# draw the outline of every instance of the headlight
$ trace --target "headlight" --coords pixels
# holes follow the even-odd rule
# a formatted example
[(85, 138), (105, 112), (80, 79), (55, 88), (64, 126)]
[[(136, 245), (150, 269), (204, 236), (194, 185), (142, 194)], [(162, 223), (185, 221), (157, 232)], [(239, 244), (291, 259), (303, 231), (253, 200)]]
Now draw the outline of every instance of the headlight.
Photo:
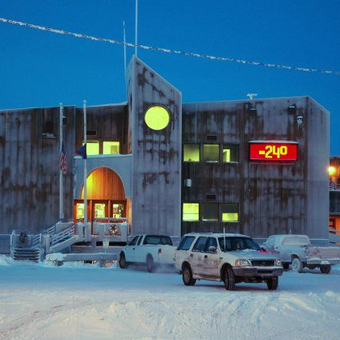
[(250, 261), (249, 261), (245, 259), (238, 259), (237, 261), (236, 259), (235, 265), (238, 266), (251, 266), (251, 265)]
[(279, 259), (278, 258), (275, 262), (275, 265), (278, 266), (282, 266), (282, 261)]

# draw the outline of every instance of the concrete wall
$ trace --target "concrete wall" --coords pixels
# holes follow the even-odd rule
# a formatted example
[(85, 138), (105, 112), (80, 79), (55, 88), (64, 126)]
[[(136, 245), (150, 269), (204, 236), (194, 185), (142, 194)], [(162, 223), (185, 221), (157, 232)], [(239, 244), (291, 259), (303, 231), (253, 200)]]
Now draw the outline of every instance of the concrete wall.
[[(56, 222), (59, 218), (59, 108), (45, 108), (41, 109), (13, 110), (0, 112), (0, 234), (10, 233), (14, 229), (19, 229), (37, 232)], [(64, 142), (69, 170), (64, 180), (65, 217), (72, 218), (73, 210), (73, 177), (72, 173), (75, 135), (75, 107), (68, 107), (63, 110), (66, 117), (64, 128)], [(52, 133), (44, 133), (47, 123)]]
[[(183, 162), (182, 177), (192, 179), (192, 188), (183, 187), (182, 202), (208, 202), (206, 194), (216, 195), (215, 203), (239, 203), (239, 223), (207, 222), (182, 222), (182, 232), (197, 231), (222, 231), (224, 225), (229, 232), (239, 232), (260, 238), (279, 233), (305, 233), (312, 237), (327, 238), (328, 228), (328, 182), (325, 169), (327, 168), (329, 153), (329, 122), (328, 113), (307, 97), (272, 99), (249, 101), (236, 101), (212, 103), (190, 104), (183, 104), (183, 143), (208, 143), (208, 136), (216, 136), (214, 143), (236, 143), (240, 149), (239, 163), (231, 163)], [(253, 140), (285, 140), (298, 142), (298, 161), (285, 163), (268, 163), (249, 161), (249, 142)], [(299, 129), (296, 121), (297, 115), (301, 115), (305, 118), (303, 124)]]
[[(133, 159), (132, 167), (133, 179), (132, 222), (134, 234), (142, 232), (159, 233), (170, 235), (180, 235), (181, 172), (181, 110), (182, 106), (181, 93), (168, 83), (155, 72), (137, 58), (133, 58), (129, 66), (128, 75), (128, 95), (130, 132), (129, 137)], [(166, 108), (170, 115), (170, 124), (162, 130), (156, 131), (149, 128), (143, 120), (147, 109), (154, 105), (160, 105)]]

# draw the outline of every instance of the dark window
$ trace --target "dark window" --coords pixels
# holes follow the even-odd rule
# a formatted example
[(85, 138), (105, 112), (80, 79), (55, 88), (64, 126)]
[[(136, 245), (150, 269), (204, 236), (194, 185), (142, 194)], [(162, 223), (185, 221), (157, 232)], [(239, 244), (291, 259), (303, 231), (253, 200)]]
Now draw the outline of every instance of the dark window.
[(217, 141), (217, 136), (215, 135), (207, 135), (206, 138), (207, 141)]
[(260, 250), (260, 248), (251, 238), (245, 237), (219, 237), (219, 241), (220, 247), (222, 251), (239, 251), (247, 249), (256, 250)]
[(212, 201), (216, 200), (216, 195), (214, 194), (207, 194), (206, 196), (206, 200)]
[(138, 237), (137, 235), (136, 237), (134, 237), (132, 241), (131, 241), (129, 245), (132, 246), (136, 245), (136, 244)]
[(137, 245), (140, 245), (143, 238), (143, 236), (140, 236), (139, 241), (138, 239)]
[(184, 237), (180, 243), (177, 249), (178, 250), (189, 250), (195, 238), (196, 237), (190, 236), (186, 236), (188, 237)]
[(238, 145), (226, 144), (223, 146), (222, 155), (222, 160), (224, 163), (235, 162), (239, 162), (239, 147)]
[(202, 220), (205, 221), (218, 221), (218, 204), (216, 203), (206, 203), (204, 204), (203, 205)]
[(203, 252), (207, 239), (207, 237), (199, 237), (195, 244), (193, 248), (193, 251), (202, 252)]
[(217, 239), (214, 237), (209, 237), (206, 243), (204, 251), (206, 252), (210, 252), (210, 253), (212, 252), (208, 249), (213, 246), (214, 247), (217, 249), (218, 245), (217, 247)]
[(90, 136), (96, 136), (97, 135), (97, 131), (95, 130), (87, 130), (87, 135)]

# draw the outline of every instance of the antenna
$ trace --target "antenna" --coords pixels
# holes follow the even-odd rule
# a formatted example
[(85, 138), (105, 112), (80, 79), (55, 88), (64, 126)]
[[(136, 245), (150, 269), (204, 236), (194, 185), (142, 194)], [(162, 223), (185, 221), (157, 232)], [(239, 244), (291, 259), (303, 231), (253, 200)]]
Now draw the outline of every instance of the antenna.
[(137, 58), (137, 51), (138, 35), (138, 0), (134, 0), (136, 1), (135, 4), (135, 55)]
[(126, 51), (126, 34), (125, 25), (125, 21), (123, 21), (123, 33), (124, 49), (124, 71), (125, 85), (126, 83), (126, 69), (127, 67), (126, 62), (127, 58)]
[(253, 100), (255, 96), (256, 97), (259, 95), (257, 93), (248, 93), (247, 96), (250, 100)]

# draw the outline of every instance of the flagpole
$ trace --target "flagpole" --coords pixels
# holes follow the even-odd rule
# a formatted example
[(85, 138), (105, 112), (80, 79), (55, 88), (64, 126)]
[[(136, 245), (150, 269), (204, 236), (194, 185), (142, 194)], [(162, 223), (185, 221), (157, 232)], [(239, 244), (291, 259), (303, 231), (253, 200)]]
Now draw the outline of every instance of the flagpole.
[[(59, 174), (59, 218), (61, 221), (64, 217), (63, 204), (63, 169), (59, 166), (60, 169)], [(59, 143), (60, 151), (59, 156), (60, 158), (62, 154), (63, 136), (63, 105), (64, 104), (60, 103), (59, 118)]]
[(135, 55), (137, 58), (137, 51), (138, 35), (138, 0), (135, 0)]
[[(89, 235), (88, 236), (87, 221), (87, 158), (84, 158), (84, 222), (85, 234), (86, 240)], [(86, 112), (86, 100), (84, 100), (83, 103), (84, 124), (84, 141), (85, 149), (86, 151), (87, 135), (87, 131)]]
[(125, 85), (126, 83), (126, 62), (127, 58), (126, 47), (126, 36), (125, 21), (123, 21), (123, 34), (124, 50), (124, 73)]

